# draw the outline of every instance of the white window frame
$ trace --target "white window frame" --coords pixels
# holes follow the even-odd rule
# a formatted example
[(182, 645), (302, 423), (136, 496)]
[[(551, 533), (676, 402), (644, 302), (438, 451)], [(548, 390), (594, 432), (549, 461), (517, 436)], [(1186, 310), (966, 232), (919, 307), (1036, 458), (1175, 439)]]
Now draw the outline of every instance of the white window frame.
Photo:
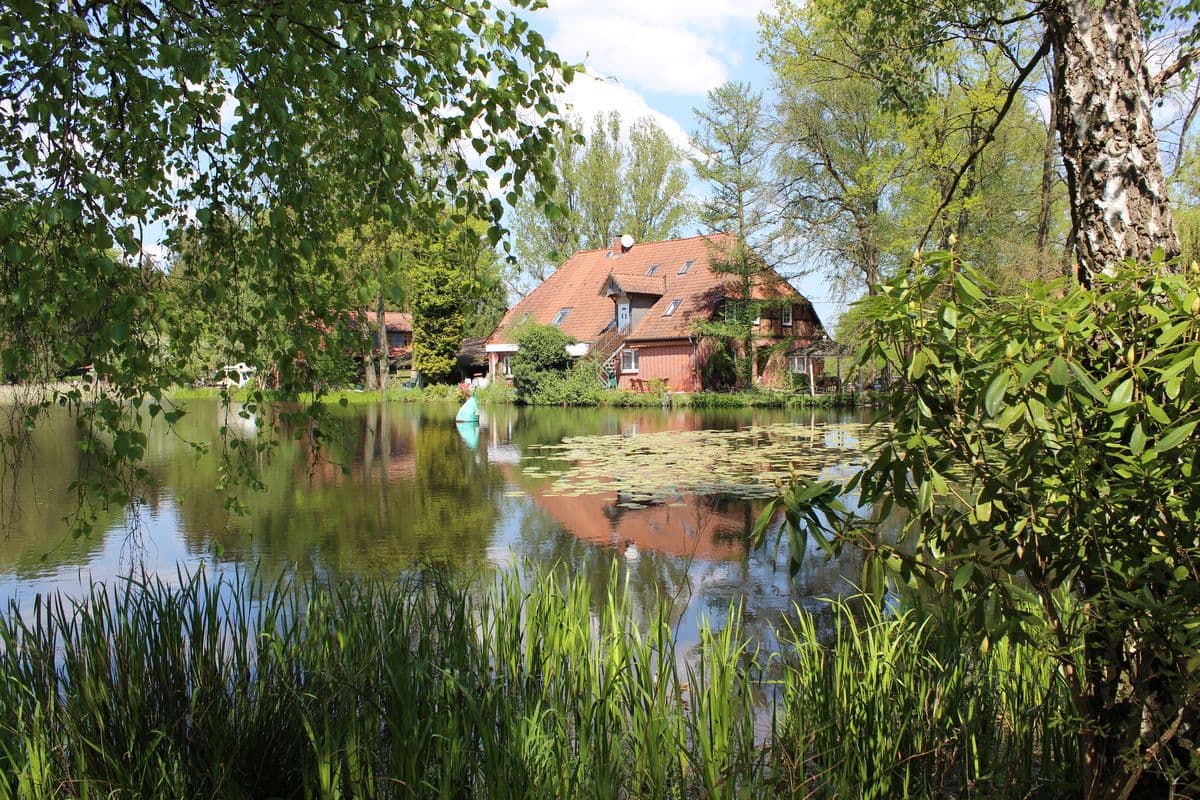
[(648, 267), (645, 273), (646, 276), (654, 276), (659, 268), (660, 264), (656, 263)]
[(571, 307), (565, 307), (560, 309), (551, 324), (556, 327), (560, 326), (565, 320), (571, 311)]
[(791, 372), (797, 374), (808, 374), (809, 368), (809, 357), (797, 355), (789, 356), (789, 367)]
[(665, 317), (673, 316), (673, 315), (681, 303), (681, 298), (674, 298), (662, 315)]
[(685, 261), (679, 270), (677, 274), (679, 275), (683, 275), (687, 274), (694, 263), (694, 259), (690, 259)]
[[(639, 366), (638, 351), (634, 349), (627, 349), (622, 350), (621, 359), (621, 373), (634, 373), (639, 371)], [(628, 359), (629, 366), (627, 366), (627, 355)]]
[(794, 319), (793, 318), (793, 310), (791, 306), (786, 306), (781, 311), (781, 319), (783, 327), (789, 327), (793, 326)]
[(512, 353), (506, 353), (501, 356), (499, 365), (501, 374), (506, 377), (511, 377), (512, 373), (512, 366), (511, 362), (512, 358)]

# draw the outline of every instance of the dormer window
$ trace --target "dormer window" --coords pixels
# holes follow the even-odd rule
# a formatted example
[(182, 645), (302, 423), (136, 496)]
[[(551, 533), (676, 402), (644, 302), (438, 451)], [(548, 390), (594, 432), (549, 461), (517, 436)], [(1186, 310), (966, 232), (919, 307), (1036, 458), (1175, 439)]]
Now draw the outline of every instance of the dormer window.
[(683, 275), (687, 274), (694, 263), (694, 260), (690, 259), (685, 261), (681, 267), (678, 272), (679, 275)]
[(645, 274), (648, 276), (653, 276), (657, 271), (660, 265), (658, 264), (653, 264), (648, 267)]
[(663, 314), (664, 317), (668, 317), (673, 315), (677, 309), (681, 302), (681, 298), (674, 298), (671, 302)]
[(571, 309), (570, 307), (565, 307), (559, 310), (559, 311), (551, 323), (554, 326), (560, 326), (568, 315)]

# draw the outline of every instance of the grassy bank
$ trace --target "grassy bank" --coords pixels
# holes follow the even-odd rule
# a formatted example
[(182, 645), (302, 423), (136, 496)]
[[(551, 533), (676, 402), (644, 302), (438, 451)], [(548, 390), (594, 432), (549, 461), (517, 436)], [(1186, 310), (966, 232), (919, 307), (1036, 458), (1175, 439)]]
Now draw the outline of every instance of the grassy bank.
[(153, 581), (95, 588), (82, 606), (54, 596), (3, 618), (0, 629), (0, 797), (664, 797), (1013, 797), (1068, 787), (1072, 741), (1058, 722), (1066, 710), (1048, 664), (1023, 648), (981, 650), (963, 642), (950, 623), (909, 613), (857, 617), (838, 606), (832, 633), (805, 615), (783, 636), (783, 651), (768, 658), (754, 649), (737, 626), (702, 632), (700, 648), (681, 663), (667, 618), (660, 610), (641, 631), (615, 574), (599, 609), (585, 580), (552, 574), (524, 588), (510, 574), (481, 595), (424, 572), (395, 582), (291, 587), (186, 579), (178, 588)]
[[(669, 407), (726, 408), (851, 408), (874, 404), (872, 393), (842, 393), (811, 396), (805, 392), (757, 391), (726, 393), (706, 392), (670, 394)], [(456, 385), (433, 384), (422, 388), (393, 388), (382, 394), (377, 391), (338, 389), (328, 391), (322, 398), (326, 404), (356, 405), (376, 403), (385, 398), (390, 402), (418, 403), (431, 402), (440, 403), (461, 401), (461, 393)], [(573, 404), (583, 407), (663, 407), (664, 395), (659, 392), (638, 392), (617, 389), (597, 390)], [(474, 391), (481, 405), (518, 403), (516, 392), (507, 384), (497, 384)], [(179, 401), (220, 397), (220, 389), (179, 387), (171, 390), (172, 399)], [(250, 389), (230, 389), (230, 397), (241, 402), (249, 397)], [(312, 400), (310, 394), (301, 399)]]

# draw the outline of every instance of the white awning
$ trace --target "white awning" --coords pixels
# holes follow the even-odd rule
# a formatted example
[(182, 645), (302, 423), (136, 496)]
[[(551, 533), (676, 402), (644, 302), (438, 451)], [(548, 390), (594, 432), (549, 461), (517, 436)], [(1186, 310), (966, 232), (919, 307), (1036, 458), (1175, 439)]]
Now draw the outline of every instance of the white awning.
[(518, 351), (518, 345), (514, 343), (497, 343), (495, 344), (489, 344), (485, 345), (485, 352), (490, 353), (513, 353)]

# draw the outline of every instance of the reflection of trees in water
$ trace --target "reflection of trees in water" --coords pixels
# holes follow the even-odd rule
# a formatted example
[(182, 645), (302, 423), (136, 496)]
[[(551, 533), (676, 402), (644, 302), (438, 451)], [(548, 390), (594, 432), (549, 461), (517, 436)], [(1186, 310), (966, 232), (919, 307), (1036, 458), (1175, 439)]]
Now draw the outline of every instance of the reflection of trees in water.
[(78, 509), (79, 497), (67, 489), (68, 483), (85, 478), (87, 473), (86, 457), (79, 446), (88, 438), (86, 431), (76, 425), (62, 412), (52, 409), (50, 417), (28, 432), (16, 432), (12, 426), (21, 426), (21, 420), (7, 412), (9, 406), (0, 409), (0, 436), (27, 435), (27, 446), (19, 455), (19, 460), (4, 463), (0, 469), (0, 572), (24, 578), (42, 575), (59, 563), (85, 563), (103, 547), (102, 532), (122, 521), (125, 511), (118, 507), (99, 510), (95, 522), (97, 533), (89, 537), (72, 538), (63, 519)]
[(193, 551), (207, 551), (213, 539), (224, 548), (224, 561), (261, 563), (268, 576), (282, 570), (318, 571), (330, 577), (364, 574), (388, 574), (416, 561), (482, 561), (496, 521), (495, 484), (477, 455), (463, 446), (450, 420), (426, 419), (381, 404), (339, 413), (324, 427), (325, 447), (316, 460), (302, 442), (286, 435), (270, 460), (261, 465), (266, 490), (245, 496), (248, 513), (242, 517), (226, 515), (211, 493), (187, 491), (187, 487), (211, 485), (218, 465), (209, 457), (191, 465), (174, 464), (167, 483), (178, 488), (185, 537)]

